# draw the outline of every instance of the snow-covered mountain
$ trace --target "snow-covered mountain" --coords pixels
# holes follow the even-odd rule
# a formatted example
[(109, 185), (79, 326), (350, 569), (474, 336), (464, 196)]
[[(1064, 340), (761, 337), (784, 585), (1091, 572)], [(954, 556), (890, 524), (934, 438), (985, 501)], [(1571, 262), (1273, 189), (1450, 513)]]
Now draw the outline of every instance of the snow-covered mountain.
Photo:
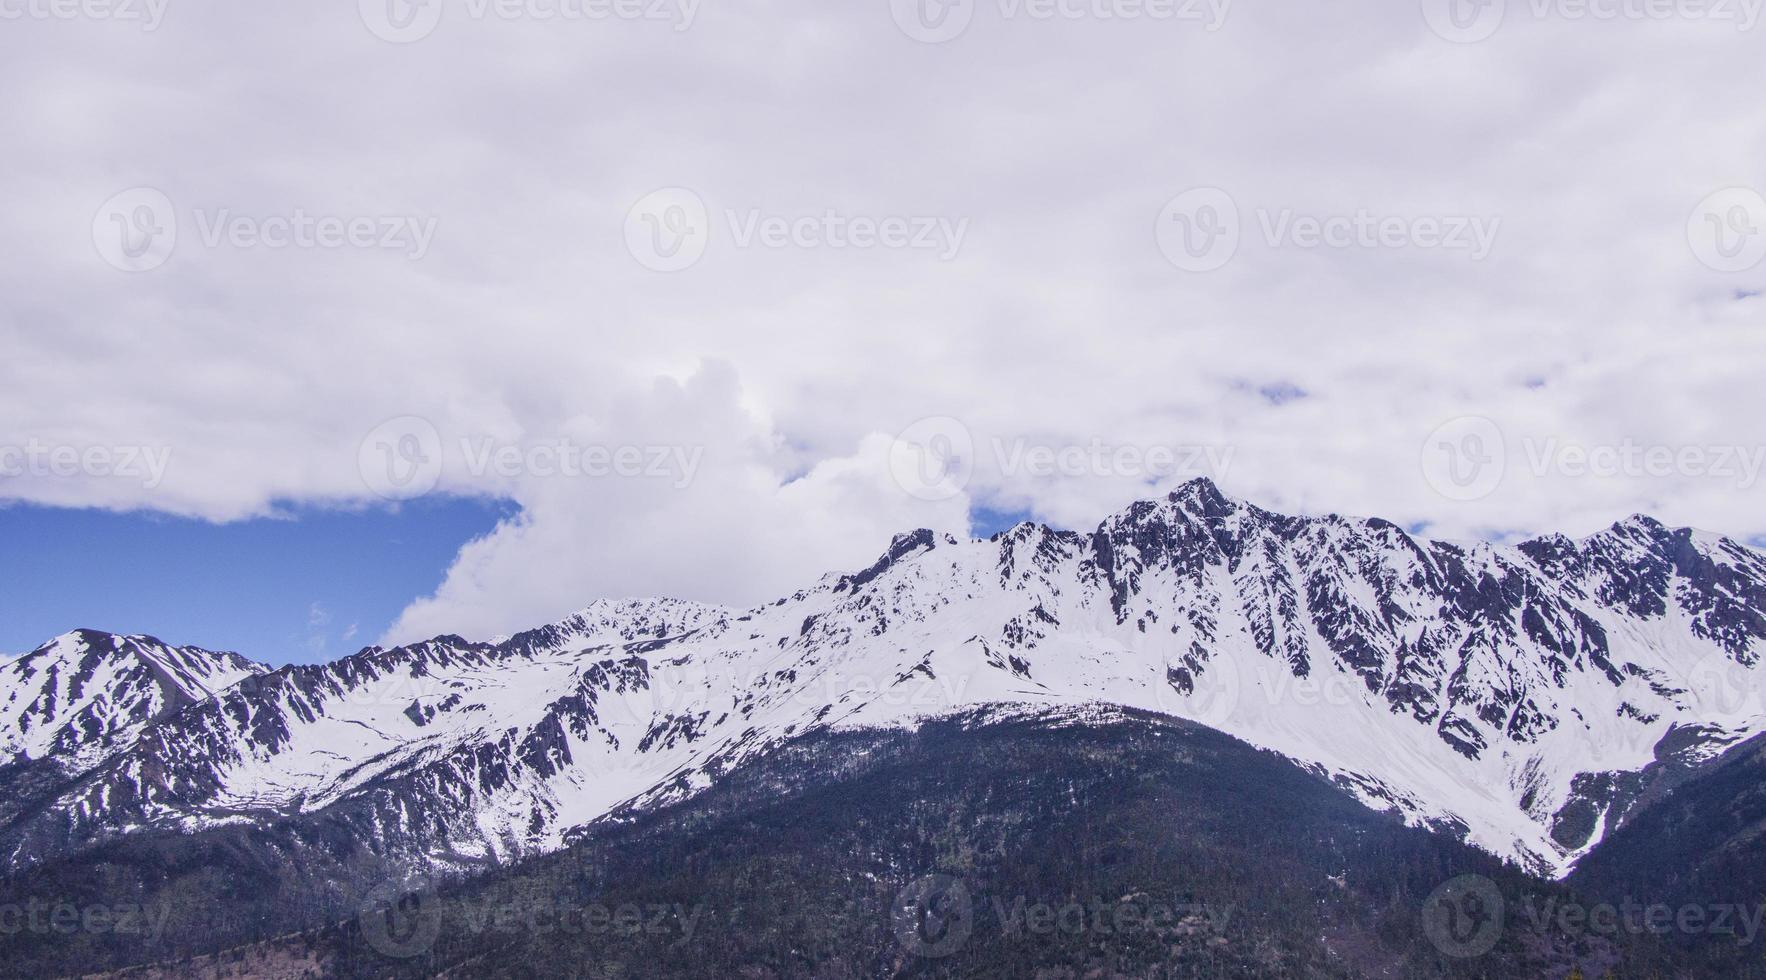
[[(83, 738), (43, 738), (8, 706), (0, 743), (31, 759), (54, 757), (74, 776), (0, 830), (0, 851), (14, 867), (147, 827), (195, 828), (318, 813), (399, 856), (461, 866), (559, 848), (584, 823), (693, 792), (767, 747), (818, 728), (895, 725), (982, 704), (1013, 712), (1099, 701), (1193, 718), (1327, 774), (1362, 799), (1552, 874), (1600, 840), (1653, 779), (1766, 727), (1756, 684), (1766, 640), (1766, 556), (1729, 540), (1636, 517), (1578, 542), (1557, 535), (1509, 547), (1418, 540), (1387, 521), (1285, 517), (1230, 499), (1198, 480), (1160, 500), (1137, 503), (1085, 535), (1024, 524), (986, 540), (962, 541), (923, 530), (900, 536), (876, 563), (750, 610), (729, 610), (670, 600), (598, 602), (564, 622), (489, 644), (448, 637), (390, 650), (372, 648), (330, 664), (263, 671), (241, 660), (204, 687), (146, 709), (7, 666), (0, 702), (84, 699), (81, 732), (116, 733), (95, 750)], [(71, 633), (20, 663), (60, 650), (107, 678), (140, 639)]]
[(82, 629), (60, 636), (29, 654), (0, 662), (0, 766), (26, 759), (54, 761), (74, 770), (90, 767), (113, 751), (130, 746), (147, 726), (267, 668), (238, 655), (189, 647), (174, 647), (148, 636), (121, 636)]

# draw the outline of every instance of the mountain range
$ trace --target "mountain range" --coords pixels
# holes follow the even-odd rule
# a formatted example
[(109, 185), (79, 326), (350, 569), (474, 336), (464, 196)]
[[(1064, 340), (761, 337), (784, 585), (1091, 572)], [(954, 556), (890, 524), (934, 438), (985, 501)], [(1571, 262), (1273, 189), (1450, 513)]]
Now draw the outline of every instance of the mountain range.
[(1231, 498), (1201, 479), (1077, 533), (1026, 523), (978, 541), (921, 530), (898, 536), (875, 562), (747, 610), (665, 599), (598, 601), (560, 622), (486, 643), (449, 635), (398, 648), (371, 647), (331, 663), (270, 668), (237, 655), (88, 630), (70, 632), (0, 667), (0, 867), (17, 881), (154, 841), (287, 832), (371, 852), (374, 866), (461, 878), (512, 867), (693, 800), (807, 740), (879, 736), (958, 716), (1115, 718), (1122, 710), (1191, 722), (1278, 757), (1366, 807), (1547, 881), (1564, 878), (1626, 825), (1766, 727), (1758, 695), (1766, 637), (1766, 555), (1728, 538), (1635, 516), (1580, 540), (1554, 534), (1509, 545), (1425, 540), (1385, 520), (1283, 516)]

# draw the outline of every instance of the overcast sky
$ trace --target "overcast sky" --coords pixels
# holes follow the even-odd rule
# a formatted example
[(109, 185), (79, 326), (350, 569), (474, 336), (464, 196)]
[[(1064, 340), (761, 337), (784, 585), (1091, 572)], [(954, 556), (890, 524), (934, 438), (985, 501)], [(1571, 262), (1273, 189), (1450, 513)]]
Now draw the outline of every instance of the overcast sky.
[(0, 498), (69, 507), (145, 509), (227, 523), (295, 507), (386, 508), (420, 492), (508, 497), (521, 512), (461, 551), (437, 595), (415, 598), (386, 638), (493, 634), (549, 620), (598, 596), (666, 594), (734, 604), (763, 600), (867, 562), (904, 528), (966, 531), (977, 507), (1079, 527), (1196, 474), (1276, 511), (1380, 515), (1437, 536), (1503, 538), (1553, 529), (1585, 534), (1636, 510), (1750, 539), (1766, 533), (1766, 199), (1766, 34), (1756, 0), (1495, 0), (1482, 6), (1089, 0), (775, 2), (379, 0), (278, 4), (177, 0), (0, 0), (1, 87)]

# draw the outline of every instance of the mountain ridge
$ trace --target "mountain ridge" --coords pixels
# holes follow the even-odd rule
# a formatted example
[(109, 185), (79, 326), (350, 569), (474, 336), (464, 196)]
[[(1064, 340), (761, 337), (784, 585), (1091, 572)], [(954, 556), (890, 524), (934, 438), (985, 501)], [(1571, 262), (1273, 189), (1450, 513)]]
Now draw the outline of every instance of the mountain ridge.
[(1730, 539), (1636, 515), (1579, 540), (1550, 534), (1509, 545), (1428, 541), (1379, 518), (1289, 517), (1229, 498), (1204, 479), (1110, 515), (1088, 534), (1028, 522), (967, 542), (925, 529), (899, 534), (873, 564), (744, 611), (675, 600), (598, 600), (564, 620), (487, 644), (451, 636), (255, 673), (144, 725), (136, 739), (0, 828), (0, 849), (14, 867), (149, 827), (195, 828), (328, 811), (414, 861), (463, 866), (560, 848), (578, 828), (613, 812), (689, 796), (763, 748), (815, 728), (904, 725), (974, 705), (1110, 703), (1197, 720), (1330, 776), (1368, 804), (1444, 830), (1542, 873), (1559, 874), (1622, 819), (1653, 776), (1661, 745), (1694, 760), (1761, 729), (1759, 705), (1733, 703), (1766, 646), (1766, 556)]

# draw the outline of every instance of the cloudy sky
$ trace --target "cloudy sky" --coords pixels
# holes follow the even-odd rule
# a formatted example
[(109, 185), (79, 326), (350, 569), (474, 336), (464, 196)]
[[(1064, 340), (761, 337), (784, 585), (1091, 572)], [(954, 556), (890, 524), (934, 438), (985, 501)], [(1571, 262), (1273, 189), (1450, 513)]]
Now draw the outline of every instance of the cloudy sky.
[[(665, 0), (333, 0), (291, 5), (190, 0), (0, 0), (4, 207), (0, 212), (0, 497), (42, 527), (84, 508), (203, 530), (355, 514), (393, 523), (438, 499), (483, 500), (491, 513), (355, 641), (490, 635), (549, 620), (602, 595), (667, 594), (736, 604), (764, 599), (867, 562), (901, 529), (983, 530), (1020, 515), (1075, 528), (1194, 475), (1278, 511), (1380, 515), (1437, 536), (1505, 538), (1552, 529), (1584, 534), (1634, 511), (1766, 541), (1766, 199), (1766, 34), (1757, 0), (1514, 0), (1272, 5), (1211, 0), (863, 0), (834, 4)], [(70, 556), (51, 533), (31, 546), (44, 568), (102, 559), (102, 533)], [(279, 558), (269, 542), (234, 564), (242, 581)], [(314, 622), (335, 617), (292, 586), (284, 601)]]

